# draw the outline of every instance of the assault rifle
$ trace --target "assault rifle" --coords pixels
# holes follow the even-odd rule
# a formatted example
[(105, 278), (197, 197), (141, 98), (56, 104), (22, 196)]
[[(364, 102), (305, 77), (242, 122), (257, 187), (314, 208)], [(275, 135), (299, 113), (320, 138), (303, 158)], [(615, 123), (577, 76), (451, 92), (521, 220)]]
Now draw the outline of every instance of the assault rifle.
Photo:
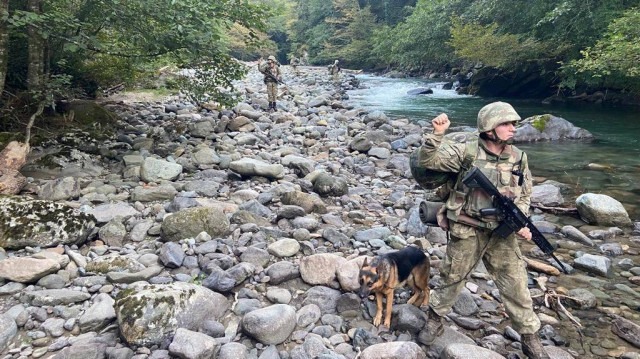
[(267, 69), (268, 70), (265, 70), (264, 74), (270, 77), (274, 80), (279, 84), (281, 84), (285, 86), (285, 87), (289, 87), (280, 79), (279, 79), (275, 76)]
[(494, 208), (481, 209), (479, 213), (483, 216), (495, 215), (499, 219), (500, 223), (494, 231), (500, 238), (506, 238), (514, 232), (518, 231), (522, 228), (527, 227), (531, 232), (533, 242), (546, 254), (551, 256), (558, 264), (565, 274), (569, 274), (564, 266), (553, 253), (555, 249), (529, 219), (514, 203), (511, 199), (506, 196), (501, 194), (490, 180), (476, 167), (472, 167), (461, 181), (469, 188), (481, 188), (493, 197)]

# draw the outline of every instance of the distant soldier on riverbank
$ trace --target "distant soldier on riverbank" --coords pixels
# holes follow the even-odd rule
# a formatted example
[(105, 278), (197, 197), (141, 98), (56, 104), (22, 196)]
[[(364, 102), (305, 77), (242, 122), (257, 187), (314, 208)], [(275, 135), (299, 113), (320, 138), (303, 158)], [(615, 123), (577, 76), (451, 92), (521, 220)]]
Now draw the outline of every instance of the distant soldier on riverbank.
[(293, 69), (295, 74), (298, 75), (299, 73), (297, 69), (297, 67), (300, 63), (300, 60), (294, 55), (292, 55), (290, 61), (290, 65), (291, 65)]
[(258, 62), (258, 68), (260, 72), (264, 74), (264, 82), (267, 86), (267, 90), (269, 105), (269, 109), (275, 111), (276, 109), (277, 92), (278, 90), (277, 86), (280, 81), (281, 83), (281, 72), (276, 59), (272, 54), (268, 59), (265, 64), (261, 58)]
[(339, 65), (339, 60), (336, 59), (333, 64), (329, 65), (328, 68), (329, 72), (332, 76), (334, 84), (339, 84), (340, 80), (339, 75), (341, 69)]

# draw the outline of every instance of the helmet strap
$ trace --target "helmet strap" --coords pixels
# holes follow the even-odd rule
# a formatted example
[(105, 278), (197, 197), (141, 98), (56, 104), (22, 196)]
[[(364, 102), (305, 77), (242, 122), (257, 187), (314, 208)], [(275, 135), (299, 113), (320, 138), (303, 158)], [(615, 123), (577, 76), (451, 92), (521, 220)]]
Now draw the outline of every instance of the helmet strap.
[(487, 140), (488, 140), (497, 144), (505, 145), (509, 145), (513, 143), (513, 138), (507, 139), (509, 140), (504, 140), (500, 139), (495, 130), (496, 129), (492, 129), (491, 132), (493, 135), (493, 137), (485, 136)]

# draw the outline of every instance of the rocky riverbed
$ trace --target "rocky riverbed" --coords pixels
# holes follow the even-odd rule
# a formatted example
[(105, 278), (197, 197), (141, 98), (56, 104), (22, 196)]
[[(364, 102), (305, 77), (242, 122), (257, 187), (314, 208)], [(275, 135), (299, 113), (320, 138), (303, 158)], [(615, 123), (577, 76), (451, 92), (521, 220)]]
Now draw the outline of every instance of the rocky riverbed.
[[(481, 265), (473, 273), (447, 320), (446, 331), (431, 347), (421, 344), (426, 313), (408, 303), (409, 289), (397, 289), (391, 328), (373, 327), (374, 301), (359, 299), (357, 273), (364, 258), (415, 244), (431, 256), (432, 287), (438, 283), (438, 268), (446, 250), (445, 232), (423, 226), (418, 217), (417, 203), (432, 195), (417, 187), (409, 172), (408, 156), (419, 144), (427, 126), (351, 107), (347, 91), (358, 86), (358, 80), (348, 75), (335, 87), (325, 69), (303, 68), (297, 77), (284, 68), (289, 89), (280, 96), (277, 111), (270, 114), (261, 75), (254, 68), (238, 86), (246, 99), (231, 110), (201, 109), (179, 97), (151, 103), (113, 103), (104, 105), (118, 115), (116, 130), (97, 138), (88, 132), (71, 131), (34, 148), (29, 164), (22, 169), (31, 181), (20, 196), (0, 199), (0, 358), (225, 358), (291, 359), (386, 358), (523, 358), (518, 335), (510, 326), (494, 283)], [(555, 214), (535, 210), (532, 219), (558, 248), (557, 255), (571, 271), (568, 275), (530, 269), (530, 287), (542, 325), (541, 336), (552, 358), (640, 358), (640, 222), (632, 222), (619, 201), (602, 195), (586, 193), (577, 199), (563, 198), (564, 185), (550, 180), (535, 186), (533, 199), (539, 207), (576, 206), (579, 214)], [(524, 255), (540, 262), (549, 261), (534, 245), (522, 243)]]

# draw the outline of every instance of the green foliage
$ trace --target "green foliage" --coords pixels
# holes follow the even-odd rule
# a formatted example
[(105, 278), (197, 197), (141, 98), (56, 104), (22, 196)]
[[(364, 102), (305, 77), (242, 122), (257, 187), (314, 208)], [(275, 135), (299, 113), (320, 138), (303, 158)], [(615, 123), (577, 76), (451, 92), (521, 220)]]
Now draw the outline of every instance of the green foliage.
[(601, 39), (592, 47), (588, 47), (581, 52), (582, 58), (572, 61), (570, 66), (578, 71), (590, 74), (594, 77), (599, 78), (614, 76), (618, 77), (623, 76), (633, 80), (637, 85), (637, 81), (640, 76), (640, 9), (634, 8), (626, 11), (622, 17), (613, 21), (608, 27)]
[(230, 107), (237, 103), (240, 95), (235, 90), (232, 83), (233, 79), (241, 78), (247, 73), (247, 68), (243, 65), (227, 55), (222, 55), (209, 61), (197, 63), (190, 66), (190, 70), (186, 70), (179, 80), (179, 86), (189, 99), (200, 105), (210, 101), (214, 101), (225, 107)]

